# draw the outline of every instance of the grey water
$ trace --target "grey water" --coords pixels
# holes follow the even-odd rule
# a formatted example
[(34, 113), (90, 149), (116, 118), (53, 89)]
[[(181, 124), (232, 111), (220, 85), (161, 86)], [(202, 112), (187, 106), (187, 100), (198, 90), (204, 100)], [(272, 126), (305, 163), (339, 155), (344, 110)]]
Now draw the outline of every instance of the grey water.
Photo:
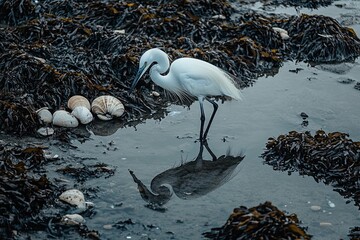
[[(314, 181), (311, 177), (299, 176), (296, 172), (289, 176), (287, 172), (279, 172), (264, 164), (260, 156), (269, 137), (275, 137), (293, 130), (300, 131), (309, 131), (313, 134), (321, 128), (327, 132), (339, 131), (348, 133), (353, 140), (360, 140), (360, 92), (353, 87), (355, 83), (343, 84), (337, 81), (344, 77), (355, 79), (360, 75), (359, 62), (351, 63), (312, 67), (304, 63), (287, 62), (275, 76), (259, 78), (254, 86), (243, 90), (243, 101), (229, 101), (219, 104), (219, 109), (209, 133), (209, 146), (216, 156), (224, 155), (229, 149), (232, 154), (245, 153), (245, 158), (237, 167), (227, 182), (205, 195), (192, 199), (181, 199), (174, 194), (168, 203), (164, 206), (167, 210), (161, 213), (145, 207), (146, 203), (141, 197), (128, 171), (130, 168), (142, 182), (149, 187), (152, 179), (162, 172), (193, 160), (197, 156), (199, 145), (196, 141), (199, 135), (199, 106), (196, 101), (189, 108), (173, 105), (168, 107), (168, 116), (161, 120), (148, 120), (134, 128), (121, 128), (109, 136), (98, 136), (92, 133), (91, 140), (81, 143), (77, 141), (72, 142), (78, 148), (66, 153), (77, 158), (83, 158), (82, 163), (93, 164), (101, 161), (117, 168), (115, 175), (109, 178), (99, 178), (85, 182), (84, 187), (98, 187), (97, 197), (91, 200), (95, 203), (96, 215), (87, 221), (87, 226), (91, 229), (99, 229), (103, 239), (176, 239), (202, 239), (201, 233), (223, 225), (234, 208), (241, 205), (249, 207), (255, 206), (266, 201), (270, 201), (281, 210), (289, 213), (295, 213), (315, 239), (335, 239), (346, 238), (350, 228), (358, 225), (360, 218), (358, 208), (334, 191), (332, 187)], [(134, 224), (127, 225), (125, 229), (110, 226), (130, 218)], [(308, 125), (303, 127), (300, 112), (308, 115)], [(314, 205), (321, 206), (321, 211), (314, 211), (309, 208)], [(209, 115), (212, 110), (210, 103), (205, 110)], [(345, 69), (346, 73), (338, 74), (338, 68)], [(209, 154), (204, 154), (204, 159), (211, 159)], [(290, 70), (303, 69), (296, 73)], [(326, 222), (330, 226), (319, 226)], [(330, 200), (336, 207), (329, 205)]]
[[(260, 77), (253, 86), (242, 90), (243, 101), (227, 101), (221, 104), (208, 135), (208, 143), (215, 155), (220, 156), (229, 151), (234, 155), (242, 153), (245, 157), (232, 172), (230, 177), (206, 194), (185, 199), (173, 194), (170, 200), (163, 206), (167, 210), (162, 212), (148, 209), (127, 169), (131, 169), (142, 182), (149, 187), (153, 178), (166, 170), (180, 166), (184, 163), (194, 160), (199, 150), (199, 144), (196, 140), (199, 136), (200, 117), (199, 104), (195, 101), (189, 108), (175, 105), (168, 106), (168, 115), (162, 120), (147, 120), (135, 127), (113, 129), (114, 133), (107, 136), (101, 136), (91, 131), (91, 139), (84, 142), (75, 140), (71, 143), (78, 148), (64, 151), (51, 147), (52, 153), (66, 159), (72, 164), (91, 164), (103, 162), (117, 169), (115, 174), (108, 178), (91, 179), (77, 186), (87, 188), (97, 188), (96, 197), (89, 199), (95, 203), (95, 216), (85, 218), (88, 228), (98, 230), (102, 239), (202, 239), (202, 233), (223, 225), (234, 208), (241, 205), (252, 207), (269, 200), (281, 210), (289, 214), (295, 213), (302, 222), (301, 226), (308, 227), (307, 231), (315, 240), (330, 239), (348, 239), (349, 228), (360, 225), (360, 210), (336, 192), (330, 186), (316, 182), (313, 178), (293, 173), (275, 171), (269, 166), (264, 164), (260, 156), (264, 151), (267, 139), (293, 130), (300, 131), (309, 131), (313, 134), (320, 129), (330, 132), (338, 131), (348, 133), (353, 141), (360, 141), (360, 91), (353, 88), (360, 75), (359, 61), (334, 65), (320, 65), (313, 67), (305, 63), (285, 62), (276, 75)], [(351, 7), (341, 8), (333, 6), (316, 10), (299, 9), (303, 13), (322, 14), (348, 21), (359, 35), (360, 31), (356, 18), (359, 14), (359, 1), (338, 1), (335, 3), (345, 3)], [(278, 8), (270, 10), (276, 13), (299, 14), (294, 8)], [(211, 174), (208, 179), (201, 177), (192, 179), (195, 186), (213, 180)], [(301, 112), (308, 114), (308, 126), (302, 125)], [(356, 80), (348, 85), (338, 82), (344, 78)], [(207, 116), (212, 112), (212, 105), (205, 105)], [(312, 211), (310, 206), (321, 206), (321, 211)], [(210, 155), (205, 152), (204, 159), (211, 159)], [(262, 6), (255, 4), (253, 8), (258, 9)], [(124, 223), (131, 218), (130, 224)], [(73, 187), (69, 182), (69, 188)]]

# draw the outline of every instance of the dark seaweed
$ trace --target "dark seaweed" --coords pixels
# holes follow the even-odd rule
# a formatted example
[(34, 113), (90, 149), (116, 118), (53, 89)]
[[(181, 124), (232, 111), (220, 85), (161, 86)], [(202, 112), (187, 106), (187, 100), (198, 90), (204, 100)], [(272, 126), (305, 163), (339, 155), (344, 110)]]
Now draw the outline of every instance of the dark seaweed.
[(279, 239), (311, 239), (311, 236), (306, 233), (305, 229), (299, 226), (300, 222), (298, 219), (296, 214), (287, 215), (269, 202), (266, 202), (255, 207), (249, 208), (242, 206), (235, 208), (225, 224), (221, 227), (217, 228), (213, 228), (210, 232), (202, 233), (208, 239), (227, 240), (266, 239), (272, 240)]
[(330, 184), (334, 187), (334, 191), (336, 191), (346, 198), (352, 198), (356, 206), (360, 207), (360, 187), (358, 183), (360, 176), (360, 142), (356, 142), (350, 139), (348, 134), (339, 132), (326, 133), (322, 130), (318, 130), (313, 137), (310, 132), (299, 132), (293, 131), (286, 135), (280, 135), (277, 139), (273, 138), (269, 138), (265, 152), (261, 155), (265, 163), (271, 165), (276, 170), (287, 171), (290, 173), (297, 171), (302, 175), (312, 176), (317, 182), (322, 181), (326, 184)]
[(49, 219), (40, 212), (42, 209), (53, 204), (59, 192), (62, 188), (51, 183), (45, 174), (36, 173), (32, 170), (38, 170), (46, 161), (42, 147), (34, 146), (24, 148), (16, 145), (11, 145), (0, 141), (0, 239), (11, 239), (16, 236), (18, 231), (23, 231), (38, 230), (45, 231), (47, 227), (46, 221)]
[[(125, 104), (126, 112), (119, 121), (127, 123), (135, 119), (151, 117), (154, 112), (160, 112), (164, 118), (164, 109), (169, 101), (173, 103), (181, 103), (170, 95), (162, 95), (156, 98), (149, 94), (153, 90), (162, 92), (150, 82), (143, 81), (138, 87), (140, 91), (130, 96), (127, 91), (137, 70), (139, 57), (146, 50), (153, 47), (163, 48), (169, 55), (172, 60), (184, 56), (196, 57), (210, 62), (226, 70), (237, 77), (238, 84), (243, 88), (251, 85), (256, 78), (265, 74), (275, 74), (284, 60), (295, 59), (302, 61), (326, 62), (349, 61), (357, 57), (360, 52), (359, 41), (353, 30), (343, 27), (330, 17), (302, 15), (298, 17), (266, 16), (251, 11), (241, 12), (228, 2), (223, 0), (211, 1), (206, 0), (196, 1), (135, 1), (131, 2), (107, 1), (78, 1), (42, 0), (36, 1), (25, 0), (21, 1), (0, 1), (0, 51), (0, 130), (20, 134), (33, 134), (40, 125), (35, 112), (39, 107), (48, 107), (53, 111), (65, 107), (69, 97), (76, 94), (82, 95), (91, 100), (100, 95), (109, 94), (118, 98)], [(290, 39), (285, 41), (271, 27), (282, 27), (289, 31)], [(237, 18), (232, 17), (234, 12), (241, 16)]]

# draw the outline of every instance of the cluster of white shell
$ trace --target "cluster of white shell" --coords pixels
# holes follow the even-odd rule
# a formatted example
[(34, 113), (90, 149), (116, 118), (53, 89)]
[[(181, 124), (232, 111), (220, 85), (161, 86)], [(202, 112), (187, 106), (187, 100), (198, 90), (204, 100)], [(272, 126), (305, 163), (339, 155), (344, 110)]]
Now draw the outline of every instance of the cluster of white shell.
[[(53, 115), (47, 108), (42, 108), (37, 111), (38, 116), (42, 124), (46, 125), (51, 124), (62, 127), (77, 127), (79, 123), (84, 124), (90, 123), (93, 119), (93, 112), (100, 120), (110, 120), (117, 117), (119, 117), (125, 112), (124, 106), (119, 99), (109, 95), (106, 95), (95, 98), (91, 104), (86, 98), (80, 95), (74, 95), (68, 100), (67, 105), (71, 112), (64, 110), (56, 110)], [(38, 133), (45, 136), (53, 134), (54, 130), (49, 127), (43, 127), (38, 130)]]
[[(95, 205), (91, 202), (86, 202), (84, 196), (84, 194), (79, 190), (75, 189), (71, 189), (62, 193), (59, 197), (60, 200), (73, 206), (78, 208), (79, 210), (84, 211), (88, 208), (93, 206)], [(77, 214), (68, 214), (64, 215), (61, 219), (61, 223), (62, 223), (66, 225), (77, 225), (84, 224), (85, 220), (81, 215), (76, 213)]]

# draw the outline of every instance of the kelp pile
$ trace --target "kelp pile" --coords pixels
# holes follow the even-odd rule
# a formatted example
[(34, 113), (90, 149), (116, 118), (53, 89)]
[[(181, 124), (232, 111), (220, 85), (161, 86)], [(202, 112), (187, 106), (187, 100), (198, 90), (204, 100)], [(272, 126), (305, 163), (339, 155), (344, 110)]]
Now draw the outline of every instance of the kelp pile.
[[(325, 62), (332, 61), (345, 61), (356, 58), (360, 52), (360, 41), (352, 30), (342, 27), (334, 20), (328, 17), (303, 15), (294, 17), (274, 16), (267, 16), (250, 11), (244, 12), (236, 8), (228, 1), (222, 0), (210, 1), (206, 0), (196, 1), (173, 0), (169, 1), (108, 1), (14, 0), (0, 0), (0, 23), (2, 27), (0, 33), (0, 130), (25, 134), (33, 134), (39, 126), (39, 122), (34, 112), (41, 107), (48, 107), (53, 110), (64, 108), (69, 97), (75, 94), (83, 95), (91, 101), (97, 96), (107, 94), (115, 96), (123, 102), (127, 110), (122, 119), (125, 123), (135, 119), (148, 117), (156, 111), (162, 110), (169, 101), (174, 103), (179, 100), (163, 95), (155, 97), (149, 93), (159, 89), (151, 83), (142, 81), (137, 93), (130, 95), (127, 91), (137, 70), (139, 57), (145, 50), (154, 47), (161, 47), (168, 53), (172, 60), (185, 56), (195, 57), (212, 63), (237, 76), (239, 85), (243, 88), (249, 86), (259, 75), (272, 74), (281, 66), (283, 60), (294, 59), (305, 61)], [(285, 41), (273, 27), (281, 27), (289, 32), (290, 38)], [(233, 18), (235, 12), (241, 17)]]
[(103, 163), (99, 163), (92, 165), (88, 165), (82, 164), (82, 166), (75, 166), (69, 165), (63, 168), (57, 169), (57, 172), (70, 176), (76, 179), (76, 181), (82, 183), (88, 180), (88, 179), (95, 178), (103, 177), (107, 178), (114, 175), (115, 171), (115, 169), (108, 166), (107, 164)]
[(333, 189), (346, 198), (352, 198), (356, 206), (360, 206), (360, 142), (356, 142), (350, 139), (348, 134), (339, 132), (326, 133), (322, 130), (318, 130), (313, 137), (310, 132), (298, 132), (294, 131), (290, 132), (286, 135), (280, 135), (277, 139), (273, 138), (269, 138), (265, 151), (262, 155), (265, 163), (271, 165), (275, 170), (288, 171), (290, 175), (292, 172), (297, 171), (302, 175), (312, 176), (317, 181), (322, 181), (326, 184), (331, 184), (336, 189)]
[(300, 222), (295, 214), (287, 215), (269, 202), (266, 202), (255, 207), (249, 208), (242, 206), (235, 208), (225, 224), (219, 228), (214, 228), (209, 232), (203, 234), (207, 239), (228, 240), (263, 239), (275, 240), (276, 239), (311, 239), (311, 236), (306, 233), (305, 229), (299, 226)]
[(299, 17), (290, 17), (289, 21), (282, 27), (285, 27), (291, 37), (291, 44), (296, 54), (296, 59), (309, 62), (320, 63), (326, 63), (347, 61), (351, 61), (359, 56), (360, 48), (360, 41), (353, 29), (341, 26), (337, 21), (330, 17), (318, 15), (311, 15), (303, 14)]
[[(0, 139), (0, 239), (25, 239), (28, 233), (37, 232), (52, 238), (57, 238), (67, 236), (74, 233), (78, 235), (94, 239), (99, 239), (99, 233), (89, 228), (83, 223), (76, 224), (72, 223), (67, 223), (63, 221), (65, 214), (79, 209), (59, 201), (60, 194), (70, 186), (65, 186), (63, 181), (54, 181), (45, 174), (44, 167), (50, 162), (62, 160), (56, 157), (51, 157), (46, 150), (45, 146), (32, 144), (25, 147), (17, 144), (7, 143)], [(89, 178), (110, 177), (116, 170), (102, 163), (98, 163), (93, 165), (73, 168), (70, 164), (64, 168), (60, 168), (56, 171), (73, 178), (81, 183)], [(93, 208), (89, 208), (80, 213), (85, 217), (91, 217), (94, 213)], [(85, 192), (93, 194), (97, 190), (89, 188)]]
[(53, 203), (61, 188), (51, 183), (46, 175), (40, 173), (35, 175), (36, 170), (39, 170), (41, 165), (45, 164), (47, 160), (44, 155), (43, 147), (39, 146), (33, 146), (24, 148), (16, 145), (13, 145), (0, 141), (0, 239), (11, 239), (18, 233), (22, 231), (37, 230), (45, 230), (47, 227), (47, 223), (44, 218), (40, 213), (43, 208)]

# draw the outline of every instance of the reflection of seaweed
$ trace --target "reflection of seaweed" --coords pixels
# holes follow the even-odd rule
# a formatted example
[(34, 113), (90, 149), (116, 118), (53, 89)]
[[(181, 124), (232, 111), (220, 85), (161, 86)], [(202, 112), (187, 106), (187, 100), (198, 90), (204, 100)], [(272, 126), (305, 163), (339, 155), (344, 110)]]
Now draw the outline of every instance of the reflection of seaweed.
[(63, 168), (58, 169), (55, 171), (63, 173), (64, 175), (68, 175), (74, 177), (78, 182), (82, 183), (91, 178), (98, 178), (103, 176), (107, 178), (114, 175), (115, 171), (115, 169), (108, 166), (107, 164), (103, 163), (99, 163), (92, 165), (88, 165), (82, 164), (82, 166), (78, 166), (79, 164), (76, 165), (76, 167), (69, 165)]
[(360, 207), (360, 187), (359, 183), (360, 173), (360, 142), (355, 142), (348, 138), (348, 134), (336, 132), (326, 134), (323, 130), (319, 130), (313, 137), (308, 131), (304, 133), (293, 131), (286, 135), (281, 135), (276, 139), (270, 138), (266, 146), (267, 150), (262, 155), (266, 163), (273, 166), (273, 169), (292, 172), (297, 171), (303, 175), (313, 176), (316, 181), (323, 181), (327, 184), (332, 184), (340, 194), (347, 198), (352, 197), (356, 205)]
[(180, 166), (166, 170), (153, 178), (151, 182), (151, 191), (136, 177), (133, 171), (129, 170), (134, 180), (138, 185), (139, 192), (145, 201), (155, 205), (160, 206), (168, 202), (172, 195), (171, 191), (166, 185), (170, 186), (175, 194), (180, 198), (185, 200), (197, 198), (203, 196), (225, 184), (231, 178), (234, 171), (240, 162), (244, 159), (244, 155), (240, 154), (237, 156), (230, 156), (229, 153), (213, 160), (204, 160), (200, 159), (185, 163)]

